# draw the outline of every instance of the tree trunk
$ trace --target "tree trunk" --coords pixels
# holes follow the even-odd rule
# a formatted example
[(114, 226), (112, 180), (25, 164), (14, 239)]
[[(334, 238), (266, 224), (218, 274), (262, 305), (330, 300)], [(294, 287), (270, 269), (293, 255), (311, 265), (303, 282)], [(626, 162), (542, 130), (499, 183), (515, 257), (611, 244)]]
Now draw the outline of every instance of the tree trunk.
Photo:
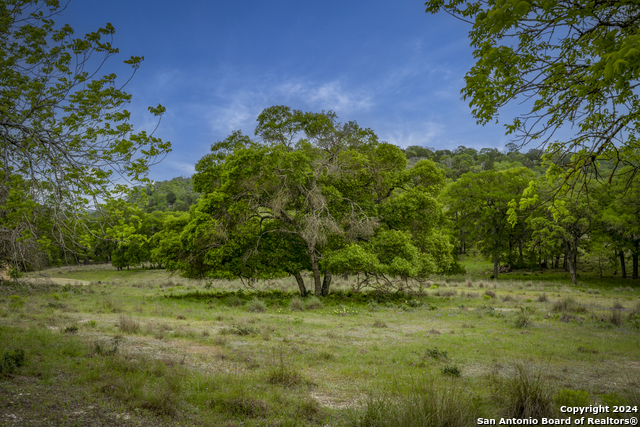
[(568, 260), (568, 256), (567, 251), (565, 251), (564, 256), (563, 264), (563, 268), (565, 271), (569, 271)]
[(519, 239), (518, 242), (519, 259), (519, 263), (521, 267), (522, 266), (524, 262), (523, 261), (523, 246), (522, 239)]
[(599, 274), (599, 278), (602, 279), (603, 273), (602, 265), (601, 261), (601, 257), (598, 257), (598, 262)]
[(323, 283), (322, 288), (322, 295), (324, 296), (328, 296), (330, 286), (332, 279), (331, 271), (327, 270), (324, 275)]
[(638, 268), (639, 268), (638, 264), (639, 260), (640, 244), (640, 240), (636, 240), (634, 243), (635, 249), (632, 253), (632, 264), (633, 262), (632, 279), (635, 279), (634, 280), (638, 279)]
[(498, 278), (499, 270), (499, 257), (496, 255), (494, 255), (493, 260), (494, 264), (493, 273), (494, 279), (496, 279)]
[(303, 278), (299, 272), (297, 272), (292, 275), (294, 276), (299, 287), (301, 296), (304, 297), (307, 295), (307, 291), (304, 283), (304, 279)]
[(569, 272), (570, 272), (572, 284), (577, 285), (577, 270), (576, 266), (577, 262), (577, 240), (571, 249), (567, 249), (565, 255), (568, 262)]
[(621, 266), (621, 278), (625, 278), (627, 277), (626, 272), (626, 266), (624, 256), (624, 251), (621, 250), (619, 254)]
[(320, 275), (318, 259), (315, 250), (315, 246), (309, 246), (309, 254), (312, 267), (312, 271), (314, 282), (314, 295), (318, 296), (322, 295), (322, 284)]

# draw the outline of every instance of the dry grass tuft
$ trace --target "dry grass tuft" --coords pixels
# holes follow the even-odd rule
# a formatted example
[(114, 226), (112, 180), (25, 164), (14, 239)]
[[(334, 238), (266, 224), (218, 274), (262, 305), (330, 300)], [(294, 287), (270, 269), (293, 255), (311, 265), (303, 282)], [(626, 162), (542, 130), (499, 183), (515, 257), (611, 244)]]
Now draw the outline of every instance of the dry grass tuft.
[(140, 329), (140, 322), (128, 316), (122, 315), (119, 318), (118, 326), (121, 331), (125, 333), (136, 334)]

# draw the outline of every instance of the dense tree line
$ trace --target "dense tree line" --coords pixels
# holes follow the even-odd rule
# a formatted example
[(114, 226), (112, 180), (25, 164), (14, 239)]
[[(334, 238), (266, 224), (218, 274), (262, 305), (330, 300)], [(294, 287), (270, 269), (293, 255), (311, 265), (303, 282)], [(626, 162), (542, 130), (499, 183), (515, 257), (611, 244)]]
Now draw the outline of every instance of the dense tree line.
[[(334, 113), (307, 113), (279, 106), (262, 111), (253, 139), (237, 131), (211, 147), (211, 151), (197, 163), (195, 176), (150, 183), (128, 199), (113, 200), (88, 217), (85, 237), (73, 248), (50, 245), (48, 263), (109, 262), (118, 269), (134, 266), (161, 267), (192, 277), (240, 278), (250, 285), (254, 280), (288, 276), (294, 277), (303, 296), (311, 289), (318, 295), (328, 294), (333, 274), (350, 274), (358, 277), (357, 286), (389, 291), (419, 286), (433, 275), (464, 272), (455, 259), (473, 249), (493, 262), (493, 278), (508, 270), (564, 268), (576, 284), (580, 264), (588, 263), (602, 271), (614, 267), (621, 277), (638, 278), (638, 257), (640, 253), (640, 183), (622, 170), (609, 181), (594, 179), (572, 192), (562, 191), (561, 184), (543, 173), (554, 162), (543, 164), (539, 149), (522, 154), (514, 147), (475, 150), (461, 146), (452, 151), (413, 146), (404, 149), (379, 141), (373, 130), (360, 128), (355, 122), (339, 123)], [(615, 167), (606, 161), (599, 170), (606, 175)], [(311, 283), (305, 283), (304, 272), (310, 272)]]
[[(372, 130), (360, 128), (355, 122), (339, 123), (334, 113), (306, 113), (279, 106), (266, 109), (259, 117), (254, 140), (238, 131), (212, 146), (211, 151), (197, 163), (194, 177), (154, 183), (146, 191), (165, 200), (170, 192), (197, 197), (188, 212), (175, 211), (171, 203), (153, 205), (164, 210), (152, 210), (140, 200), (113, 202), (105, 212), (117, 221), (105, 219), (102, 235), (93, 239), (83, 259), (110, 261), (117, 269), (138, 265), (167, 268), (191, 277), (241, 278), (249, 285), (255, 280), (287, 276), (294, 277), (303, 296), (311, 289), (317, 294), (328, 294), (333, 274), (350, 274), (358, 276), (357, 286), (388, 290), (418, 286), (433, 275), (464, 272), (455, 259), (473, 249), (493, 262), (493, 278), (508, 270), (564, 268), (576, 283), (580, 264), (596, 265), (602, 275), (605, 268), (615, 268), (622, 277), (637, 278), (640, 237), (640, 185), (622, 171), (608, 183), (593, 179), (574, 192), (561, 191), (560, 183), (549, 180), (537, 149), (523, 155), (511, 145), (507, 150), (459, 148), (453, 151), (416, 147), (402, 149), (380, 141)], [(466, 163), (470, 167), (463, 173), (450, 167)], [(604, 174), (613, 167), (606, 163), (599, 168)], [(312, 284), (305, 283), (304, 272), (310, 272)]]

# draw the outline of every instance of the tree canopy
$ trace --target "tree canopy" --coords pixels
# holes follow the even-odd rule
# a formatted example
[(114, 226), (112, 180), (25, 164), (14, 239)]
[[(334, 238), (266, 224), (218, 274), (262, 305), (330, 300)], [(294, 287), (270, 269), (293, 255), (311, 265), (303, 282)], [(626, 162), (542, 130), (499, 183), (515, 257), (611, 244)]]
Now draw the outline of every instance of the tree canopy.
[(425, 159), (408, 169), (405, 155), (398, 147), (379, 141), (373, 130), (360, 128), (355, 122), (340, 123), (333, 112), (311, 113), (274, 105), (259, 114), (254, 140), (238, 131), (211, 146), (211, 152), (198, 162), (194, 179), (195, 190), (204, 194), (190, 213), (190, 219), (180, 236), (180, 245), (166, 249), (183, 262), (175, 266), (193, 275), (256, 278), (290, 274), (295, 277), (304, 296), (307, 290), (300, 273), (311, 270), (315, 295), (327, 295), (333, 273), (352, 273), (358, 264), (368, 276), (367, 283), (379, 285), (394, 283), (394, 279), (425, 278), (452, 265), (452, 245), (436, 230), (442, 219), (441, 210), (436, 198), (444, 183), (444, 172)]
[[(101, 203), (120, 196), (129, 189), (129, 182), (145, 182), (148, 167), (170, 150), (170, 143), (145, 132), (135, 133), (126, 106), (131, 98), (113, 73), (102, 74), (105, 63), (119, 52), (111, 43), (115, 30), (111, 24), (80, 37), (74, 35), (74, 30), (68, 25), (56, 25), (54, 20), (64, 8), (55, 0), (14, 0), (0, 2), (0, 144), (2, 148), (0, 158), (0, 263), (18, 263), (33, 262), (37, 250), (53, 243), (64, 248), (86, 244), (85, 238), (78, 231), (79, 221), (91, 209), (99, 209)], [(124, 62), (132, 67), (134, 74), (144, 57), (131, 57)], [(158, 116), (164, 112), (164, 106), (148, 107), (152, 114)]]
[(547, 160), (555, 159), (550, 170), (553, 177), (561, 177), (564, 183), (570, 183), (587, 170), (598, 171), (600, 161), (614, 160), (615, 166), (605, 178), (609, 179), (623, 167), (629, 180), (639, 170), (640, 100), (637, 89), (640, 82), (640, 4), (636, 0), (606, 1), (580, 0), (573, 1), (557, 0), (543, 1), (428, 0), (426, 12), (435, 13), (442, 10), (473, 25), (469, 35), (476, 63), (466, 75), (466, 85), (462, 90), (463, 97), (468, 100), (479, 123), (483, 124), (495, 119), (504, 106), (513, 102), (521, 103), (526, 110), (506, 125), (507, 133), (513, 134), (520, 146), (532, 141), (547, 147)]

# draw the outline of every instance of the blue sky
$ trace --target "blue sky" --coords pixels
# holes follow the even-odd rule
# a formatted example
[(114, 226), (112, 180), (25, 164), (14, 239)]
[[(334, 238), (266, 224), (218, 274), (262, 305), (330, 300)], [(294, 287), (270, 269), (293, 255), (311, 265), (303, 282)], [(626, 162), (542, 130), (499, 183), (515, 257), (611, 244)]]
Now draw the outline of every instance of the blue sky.
[(147, 112), (147, 106), (161, 104), (168, 108), (155, 135), (171, 142), (174, 149), (161, 164), (152, 168), (150, 178), (160, 180), (192, 175), (195, 163), (209, 151), (210, 145), (238, 129), (252, 136), (257, 115), (265, 108), (274, 105), (284, 105), (305, 111), (334, 110), (341, 121), (356, 120), (360, 126), (372, 128), (381, 139), (402, 147), (417, 145), (451, 149), (461, 145), (475, 148), (502, 147), (509, 142), (502, 124), (476, 125), (467, 103), (460, 98), (464, 75), (474, 63), (467, 36), (468, 26), (445, 14), (425, 15), (423, 1), (405, 0), (370, 1), (230, 0), (177, 2), (161, 0), (74, 0), (56, 21), (70, 24), (79, 36), (111, 22), (117, 30), (113, 42), (121, 51), (106, 67), (124, 78), (128, 72), (121, 63), (131, 55), (144, 56), (145, 60), (126, 90), (134, 97), (129, 107), (136, 130), (152, 130), (157, 122)]

